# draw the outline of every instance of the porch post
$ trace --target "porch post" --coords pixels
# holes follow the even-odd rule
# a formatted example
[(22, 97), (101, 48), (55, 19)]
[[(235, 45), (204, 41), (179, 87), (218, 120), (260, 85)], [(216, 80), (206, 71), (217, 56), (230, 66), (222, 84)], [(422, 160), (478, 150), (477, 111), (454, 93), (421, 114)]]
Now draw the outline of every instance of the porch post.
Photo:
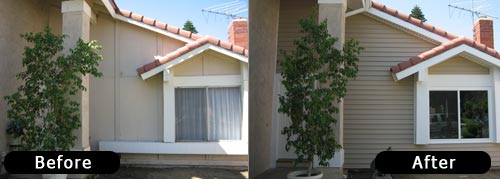
[[(346, 0), (318, 0), (319, 9), (318, 20), (322, 21), (327, 18), (328, 30), (331, 35), (338, 38), (338, 42), (335, 44), (335, 48), (341, 49), (344, 43), (345, 39), (345, 23), (347, 3)], [(337, 119), (337, 124), (338, 125), (334, 126), (336, 132), (337, 142), (343, 146), (343, 101), (336, 106), (339, 108), (339, 114), (335, 116)], [(344, 155), (343, 148), (335, 152), (334, 158), (330, 162), (330, 166), (337, 168), (342, 168), (344, 163)], [(331, 171), (326, 171), (329, 173)], [(340, 170), (340, 175), (342, 172)]]
[(251, 0), (249, 3), (249, 61), (249, 118), (249, 178), (253, 179), (272, 167), (272, 155), (274, 147), (272, 142), (273, 114), (273, 102), (274, 76), (276, 72), (276, 66), (278, 31), (280, 0)]
[[(74, 48), (78, 39), (81, 38), (87, 42), (89, 41), (90, 25), (91, 13), (91, 9), (85, 0), (72, 0), (70, 1), (63, 1), (61, 7), (61, 11), (63, 15), (62, 26), (62, 33), (67, 36), (64, 40), (63, 46), (65, 50), (63, 53), (68, 54), (70, 48)], [(89, 76), (82, 76), (82, 82), (85, 87), (87, 91), (80, 92), (71, 97), (80, 104), (80, 109), (81, 127), (73, 132), (77, 137), (73, 150), (81, 151), (83, 150), (85, 151), (90, 150), (89, 139)]]

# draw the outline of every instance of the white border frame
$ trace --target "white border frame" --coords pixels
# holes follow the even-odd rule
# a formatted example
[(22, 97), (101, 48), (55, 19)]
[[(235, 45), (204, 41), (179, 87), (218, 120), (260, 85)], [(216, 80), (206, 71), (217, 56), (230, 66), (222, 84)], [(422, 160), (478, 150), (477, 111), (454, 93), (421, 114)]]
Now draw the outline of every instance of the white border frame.
[[(496, 68), (491, 66), (490, 70), (490, 74), (484, 75), (429, 75), (427, 69), (418, 72), (419, 74), (415, 80), (415, 129), (415, 144), (419, 145), (434, 144), (454, 144), (477, 143), (491, 143), (496, 141), (498, 133), (498, 128), (496, 120), (497, 113), (495, 109), (496, 103), (498, 103), (497, 99), (499, 95), (495, 93), (495, 86), (494, 84), (495, 80), (493, 75)], [(454, 91), (479, 90), (488, 91), (489, 138), (485, 139), (430, 139), (429, 102), (429, 92), (432, 91), (447, 91), (445, 90)]]
[[(470, 139), (466, 139), (460, 138), (461, 132), (461, 128), (458, 129), (458, 132), (459, 138), (455, 139), (430, 139), (429, 137), (429, 144), (437, 144), (468, 143), (492, 143), (493, 141), (495, 132), (493, 127), (493, 116), (494, 118), (493, 112), (494, 108), (493, 107), (494, 99), (492, 93), (492, 87), (460, 87), (456, 86), (458, 87), (430, 87), (428, 90), (428, 94), (432, 91), (486, 91), (488, 96), (488, 136), (490, 137), (486, 138)], [(459, 125), (460, 123), (460, 115), (458, 119), (459, 121)], [(460, 98), (458, 98), (459, 102), (460, 104)], [(430, 128), (430, 123), (428, 124), (429, 128)]]

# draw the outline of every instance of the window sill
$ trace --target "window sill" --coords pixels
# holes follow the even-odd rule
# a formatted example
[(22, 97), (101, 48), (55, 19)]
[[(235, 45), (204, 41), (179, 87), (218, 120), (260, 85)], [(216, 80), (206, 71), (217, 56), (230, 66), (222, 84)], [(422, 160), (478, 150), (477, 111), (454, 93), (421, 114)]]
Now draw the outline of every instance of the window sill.
[(428, 143), (429, 144), (468, 144), (485, 143), (493, 143), (495, 142), (491, 139), (430, 139)]
[(174, 143), (154, 142), (128, 141), (99, 141), (99, 151), (113, 151), (119, 153), (131, 153), (154, 154), (196, 154), (219, 155), (248, 155), (248, 142), (242, 141), (231, 141), (209, 142), (178, 142)]

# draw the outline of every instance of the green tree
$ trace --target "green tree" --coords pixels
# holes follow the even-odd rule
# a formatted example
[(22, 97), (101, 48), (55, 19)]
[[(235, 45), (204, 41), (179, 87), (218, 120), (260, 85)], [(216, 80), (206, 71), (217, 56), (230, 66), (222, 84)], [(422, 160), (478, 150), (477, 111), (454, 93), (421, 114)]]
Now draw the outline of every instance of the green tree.
[(282, 83), (286, 89), (285, 94), (279, 96), (280, 107), (279, 112), (286, 114), (291, 121), (291, 125), (282, 129), (282, 134), (286, 135), (287, 139), (286, 150), (288, 151), (292, 149), (298, 157), (295, 163), (304, 162), (308, 162), (308, 176), (310, 176), (312, 171), (312, 163), (314, 156), (318, 157), (320, 165), (325, 166), (329, 165), (328, 161), (333, 158), (336, 150), (342, 147), (336, 140), (335, 136), (335, 132), (332, 127), (336, 124), (337, 120), (335, 116), (339, 111), (338, 107), (334, 104), (341, 102), (346, 93), (346, 87), (348, 80), (355, 78), (358, 71), (357, 63), (359, 54), (362, 49), (357, 41), (349, 40), (344, 43), (342, 50), (337, 49), (333, 46), (338, 42), (338, 38), (331, 36), (328, 31), (326, 20), (320, 22), (312, 16), (299, 21), (303, 36), (298, 39), (294, 40), (295, 49), (288, 52), (281, 50), (284, 59), (280, 62), (282, 71), (281, 75), (283, 78)]
[(191, 31), (191, 32), (196, 34), (197, 33), (199, 32), (197, 31), (195, 26), (193, 25), (192, 21), (188, 20), (184, 23), (183, 30)]
[(422, 11), (418, 5), (415, 5), (411, 11), (411, 12), (410, 16), (414, 18), (420, 19), (422, 22), (426, 22), (427, 20), (424, 15)]
[(15, 76), (23, 83), (18, 88), (16, 92), (9, 96), (4, 97), (10, 107), (6, 114), (14, 124), (21, 127), (22, 131), (20, 137), (22, 150), (52, 151), (63, 150), (68, 150), (73, 147), (76, 136), (73, 135), (73, 130), (77, 129), (80, 125), (80, 118), (79, 103), (69, 97), (87, 88), (82, 85), (82, 75), (92, 75), (98, 77), (103, 76), (97, 69), (98, 63), (102, 60), (102, 56), (98, 55), (95, 51), (101, 49), (94, 40), (86, 43), (81, 39), (78, 40), (75, 48), (69, 49), (69, 54), (62, 54), (63, 48), (63, 40), (65, 36), (53, 34), (48, 26), (43, 32), (22, 34), (21, 37), (27, 41), (31, 45), (24, 48), (22, 63), (24, 70)]

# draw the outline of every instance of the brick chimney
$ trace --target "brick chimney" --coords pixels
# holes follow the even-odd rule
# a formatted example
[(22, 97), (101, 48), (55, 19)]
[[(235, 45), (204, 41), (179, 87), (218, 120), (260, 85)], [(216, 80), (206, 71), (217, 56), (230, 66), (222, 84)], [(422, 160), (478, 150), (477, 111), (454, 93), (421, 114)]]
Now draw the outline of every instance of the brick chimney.
[(483, 17), (479, 18), (474, 24), (474, 40), (483, 44), (487, 46), (487, 47), (494, 48), (494, 44), (493, 25), (493, 21), (494, 20)]
[(234, 19), (230, 24), (228, 28), (228, 36), (229, 42), (234, 44), (245, 48), (248, 49), (248, 20), (244, 19)]

